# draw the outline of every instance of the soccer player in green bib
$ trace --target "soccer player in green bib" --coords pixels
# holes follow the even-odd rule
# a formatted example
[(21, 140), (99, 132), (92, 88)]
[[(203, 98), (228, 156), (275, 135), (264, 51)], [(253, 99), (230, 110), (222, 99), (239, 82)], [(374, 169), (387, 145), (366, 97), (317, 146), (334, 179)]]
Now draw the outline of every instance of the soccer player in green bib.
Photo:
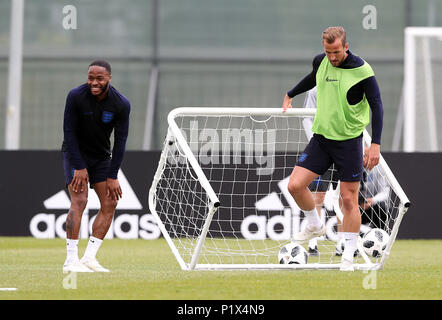
[(361, 222), (361, 218), (358, 202), (359, 187), (363, 171), (363, 148), (362, 137), (363, 131), (370, 121), (370, 108), (372, 112), (372, 139), (367, 158), (367, 169), (370, 170), (379, 163), (383, 116), (383, 109), (378, 85), (372, 69), (366, 61), (350, 52), (344, 27), (329, 27), (322, 34), (323, 53), (316, 56), (313, 61), (313, 70), (285, 95), (282, 107), (284, 111), (292, 107), (292, 98), (317, 86), (317, 109), (312, 128), (313, 136), (295, 166), (289, 180), (288, 189), (307, 219), (307, 225), (304, 230), (294, 236), (292, 240), (302, 242), (325, 234), (325, 227), (319, 217), (312, 194), (308, 188), (309, 184), (320, 175), (324, 174), (331, 165), (335, 164), (341, 183), (340, 188), (344, 218), (342, 227), (345, 244), (340, 271), (354, 271), (353, 257), (356, 250)]

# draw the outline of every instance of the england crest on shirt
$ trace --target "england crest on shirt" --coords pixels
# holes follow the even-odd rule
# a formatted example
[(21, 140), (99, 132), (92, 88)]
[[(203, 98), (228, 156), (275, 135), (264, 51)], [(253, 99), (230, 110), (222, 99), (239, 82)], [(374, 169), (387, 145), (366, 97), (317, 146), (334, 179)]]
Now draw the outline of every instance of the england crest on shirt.
[(107, 111), (103, 111), (102, 116), (102, 120), (104, 123), (108, 123), (111, 122), (114, 116), (114, 113)]

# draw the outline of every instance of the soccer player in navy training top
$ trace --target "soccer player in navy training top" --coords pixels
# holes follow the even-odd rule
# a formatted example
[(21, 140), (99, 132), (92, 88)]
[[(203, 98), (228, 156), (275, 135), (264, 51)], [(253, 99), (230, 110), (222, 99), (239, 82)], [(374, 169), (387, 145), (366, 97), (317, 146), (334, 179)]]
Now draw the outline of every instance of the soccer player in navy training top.
[[(96, 60), (89, 65), (87, 82), (71, 90), (67, 96), (63, 124), (64, 138), (62, 146), (63, 161), (65, 177), (71, 200), (71, 204), (66, 221), (67, 256), (63, 268), (63, 272), (109, 272), (109, 270), (101, 266), (96, 259), (97, 252), (111, 224), (118, 201), (122, 196), (122, 192), (117, 175), (123, 159), (129, 127), (130, 102), (110, 84), (112, 76), (110, 63), (102, 60)], [(78, 259), (78, 242), (82, 215), (87, 205), (88, 193), (88, 182), (95, 191), (100, 201), (100, 208), (92, 227), (92, 233), (82, 260)], [(114, 131), (114, 144), (112, 150), (110, 139), (112, 131)]]

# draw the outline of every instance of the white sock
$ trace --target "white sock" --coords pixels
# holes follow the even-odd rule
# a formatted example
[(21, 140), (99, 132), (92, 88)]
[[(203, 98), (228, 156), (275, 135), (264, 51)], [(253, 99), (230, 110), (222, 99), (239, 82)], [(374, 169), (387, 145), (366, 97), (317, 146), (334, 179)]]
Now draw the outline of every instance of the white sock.
[(342, 232), (345, 243), (345, 246), (344, 251), (342, 255), (342, 258), (348, 261), (353, 261), (355, 250), (356, 252), (357, 248), (358, 233), (346, 232)]
[(343, 233), (341, 232), (337, 232), (337, 243), (339, 244), (343, 238)]
[(78, 244), (79, 240), (77, 239), (66, 239), (67, 246), (67, 250), (66, 263), (69, 263), (78, 260)]
[(316, 246), (317, 248), (317, 238), (312, 238), (314, 239), (310, 239), (308, 245), (308, 247), (314, 249)]
[(309, 228), (310, 227), (314, 227), (317, 229), (321, 227), (322, 225), (322, 221), (321, 221), (317, 211), (315, 207), (314, 209), (309, 211), (305, 211), (303, 210), (305, 216), (307, 220)]
[(88, 243), (84, 256), (90, 258), (95, 258), (98, 250), (100, 247), (103, 240), (91, 236)]

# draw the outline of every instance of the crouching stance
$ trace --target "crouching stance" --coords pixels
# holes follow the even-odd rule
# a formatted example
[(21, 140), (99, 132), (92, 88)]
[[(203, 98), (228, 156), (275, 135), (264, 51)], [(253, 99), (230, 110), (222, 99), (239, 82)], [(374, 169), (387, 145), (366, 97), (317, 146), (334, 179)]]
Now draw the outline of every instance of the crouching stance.
[[(63, 268), (63, 272), (109, 272), (109, 270), (101, 266), (96, 259), (96, 255), (111, 224), (118, 201), (122, 196), (122, 191), (117, 177), (124, 155), (129, 126), (130, 102), (110, 84), (111, 77), (111, 66), (105, 61), (99, 60), (92, 62), (89, 66), (87, 83), (73, 89), (69, 93), (67, 97), (63, 124), (64, 138), (62, 148), (64, 172), (67, 186), (71, 200), (71, 204), (66, 221), (67, 256)], [(78, 242), (82, 215), (87, 205), (88, 197), (88, 184), (96, 193), (100, 202), (100, 209), (92, 226), (92, 233), (82, 260), (78, 256)], [(111, 152), (110, 136), (114, 130), (114, 144)]]

